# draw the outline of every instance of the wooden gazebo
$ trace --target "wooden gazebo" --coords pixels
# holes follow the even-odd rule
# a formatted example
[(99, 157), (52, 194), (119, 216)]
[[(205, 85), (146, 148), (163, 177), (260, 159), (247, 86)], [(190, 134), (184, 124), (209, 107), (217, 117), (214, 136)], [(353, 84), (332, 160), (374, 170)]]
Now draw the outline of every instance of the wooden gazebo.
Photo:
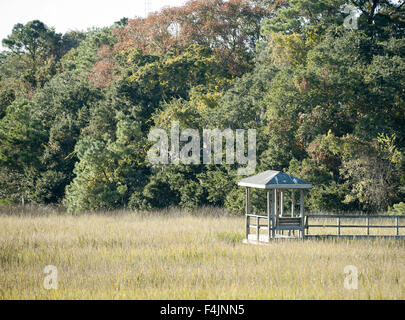
[[(250, 243), (269, 242), (273, 239), (289, 237), (293, 233), (295, 238), (295, 231), (298, 231), (301, 238), (305, 238), (305, 202), (304, 204), (305, 195), (304, 190), (312, 188), (312, 184), (282, 172), (270, 170), (248, 178), (239, 181), (238, 185), (247, 188), (246, 193), (246, 237), (245, 242)], [(254, 188), (267, 190), (267, 216), (251, 213), (250, 206), (250, 188)], [(291, 193), (291, 210), (288, 216), (285, 210), (284, 195), (288, 189)], [(296, 212), (295, 194), (298, 189), (300, 192), (300, 210)], [(250, 234), (250, 229), (256, 229), (256, 234)], [(288, 231), (288, 236), (284, 236), (284, 231)], [(262, 235), (261, 230), (268, 231)], [(267, 222), (263, 226), (262, 222)]]

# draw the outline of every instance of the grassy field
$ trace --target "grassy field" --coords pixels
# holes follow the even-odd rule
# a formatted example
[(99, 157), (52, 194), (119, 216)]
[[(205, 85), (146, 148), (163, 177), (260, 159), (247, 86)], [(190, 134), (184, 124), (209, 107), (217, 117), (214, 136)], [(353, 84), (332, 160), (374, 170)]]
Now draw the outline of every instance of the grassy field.
[[(205, 209), (192, 213), (173, 211), (150, 214), (123, 212), (75, 216), (57, 213), (50, 209), (33, 210), (26, 212), (16, 209), (12, 212), (0, 208), (0, 299), (405, 299), (405, 242), (397, 240), (367, 240), (283, 241), (264, 246), (243, 245), (244, 218), (220, 216), (214, 209)], [(344, 267), (351, 264), (358, 268), (359, 276), (358, 290), (347, 290), (344, 286)], [(44, 269), (48, 264), (58, 267), (58, 290), (45, 290), (43, 284), (45, 278)]]

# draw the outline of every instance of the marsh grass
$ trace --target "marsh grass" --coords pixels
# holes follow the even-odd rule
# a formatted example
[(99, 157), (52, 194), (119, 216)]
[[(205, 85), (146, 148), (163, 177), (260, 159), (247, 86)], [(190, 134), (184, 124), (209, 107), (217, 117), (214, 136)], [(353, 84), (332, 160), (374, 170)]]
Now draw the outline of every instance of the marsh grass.
[[(0, 299), (7, 299), (405, 299), (405, 245), (403, 241), (389, 240), (332, 240), (288, 241), (272, 243), (266, 246), (242, 245), (245, 223), (243, 217), (225, 216), (221, 209), (205, 208), (193, 211), (171, 209), (164, 211), (149, 213), (123, 211), (92, 214), (69, 215), (55, 208), (31, 208), (0, 208)], [(344, 288), (344, 268), (348, 265), (357, 266), (359, 273), (359, 290), (348, 290)], [(44, 269), (48, 265), (55, 265), (58, 269), (58, 289), (50, 291), (43, 289)]]

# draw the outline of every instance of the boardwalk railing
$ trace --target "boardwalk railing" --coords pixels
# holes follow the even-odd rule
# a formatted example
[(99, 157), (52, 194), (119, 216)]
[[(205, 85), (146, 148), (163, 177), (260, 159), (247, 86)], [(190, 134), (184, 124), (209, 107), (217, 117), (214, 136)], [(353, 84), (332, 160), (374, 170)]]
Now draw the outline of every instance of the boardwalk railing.
[[(405, 239), (405, 235), (401, 235), (400, 230), (401, 229), (405, 228), (404, 224), (400, 225), (400, 220), (405, 221), (405, 216), (379, 216), (349, 215), (306, 215), (305, 227), (306, 231), (305, 238), (318, 237), (335, 237), (358, 238), (390, 238)], [(336, 228), (336, 235), (323, 234), (321, 235), (310, 235), (310, 228)], [(370, 231), (377, 229), (395, 229), (395, 235), (371, 235)], [(342, 234), (343, 229), (366, 229), (366, 235), (360, 235), (356, 234), (350, 235)], [(370, 222), (375, 221), (380, 222), (382, 220), (387, 221), (391, 224), (373, 224)], [(364, 224), (354, 224), (352, 220), (359, 220), (364, 222)], [(328, 220), (323, 224), (319, 224), (319, 220)], [(336, 221), (336, 224), (330, 224), (331, 219), (332, 220)], [(311, 224), (312, 220), (316, 220), (317, 224)]]
[[(266, 216), (264, 216), (252, 214), (248, 214), (247, 217), (246, 221), (247, 235), (251, 234), (250, 233), (250, 228), (256, 229), (256, 237), (258, 242), (260, 239), (260, 230), (266, 230), (268, 233), (268, 240), (270, 237), (270, 233), (272, 226), (271, 227), (272, 221)], [(265, 221), (265, 226), (260, 223), (262, 222)]]

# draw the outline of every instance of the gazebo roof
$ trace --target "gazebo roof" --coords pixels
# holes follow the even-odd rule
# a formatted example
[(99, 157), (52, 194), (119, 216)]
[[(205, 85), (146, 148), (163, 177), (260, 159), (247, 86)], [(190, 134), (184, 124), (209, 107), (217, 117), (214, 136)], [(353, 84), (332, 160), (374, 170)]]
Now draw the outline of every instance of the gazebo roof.
[(239, 181), (238, 185), (246, 187), (262, 189), (312, 189), (312, 184), (303, 180), (297, 178), (282, 172), (270, 170), (254, 176), (249, 177)]

